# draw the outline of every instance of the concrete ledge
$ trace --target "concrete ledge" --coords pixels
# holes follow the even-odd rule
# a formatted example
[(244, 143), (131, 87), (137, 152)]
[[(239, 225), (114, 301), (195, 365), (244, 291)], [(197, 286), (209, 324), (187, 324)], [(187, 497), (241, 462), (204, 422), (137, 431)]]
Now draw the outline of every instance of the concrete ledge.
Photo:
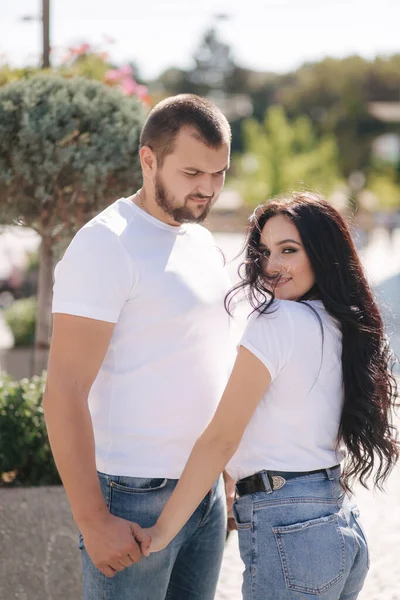
[(13, 348), (9, 349), (3, 350), (0, 353), (0, 371), (4, 372), (11, 376), (13, 379), (18, 380), (26, 377), (29, 378), (33, 375), (33, 348)]
[(81, 584), (80, 553), (78, 547), (78, 535), (64, 490), (61, 486), (48, 487), (0, 489), (0, 600), (78, 600), (82, 597)]

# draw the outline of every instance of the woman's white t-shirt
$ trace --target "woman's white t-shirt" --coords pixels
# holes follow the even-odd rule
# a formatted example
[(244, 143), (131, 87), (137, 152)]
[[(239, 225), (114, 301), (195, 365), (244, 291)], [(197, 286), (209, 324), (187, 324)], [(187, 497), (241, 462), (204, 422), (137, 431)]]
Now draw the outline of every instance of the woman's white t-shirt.
[(330, 467), (340, 462), (344, 457), (343, 449), (337, 447), (337, 438), (343, 400), (343, 385), (341, 359), (342, 347), (341, 333), (337, 322), (329, 315), (320, 301), (308, 301), (309, 306), (294, 301), (276, 300), (271, 308), (273, 312), (265, 314), (254, 313), (250, 319), (240, 344), (253, 353), (267, 368), (271, 376), (271, 383), (259, 404), (246, 430), (239, 447), (227, 467), (228, 472), (236, 481), (263, 469), (285, 471), (307, 471)]

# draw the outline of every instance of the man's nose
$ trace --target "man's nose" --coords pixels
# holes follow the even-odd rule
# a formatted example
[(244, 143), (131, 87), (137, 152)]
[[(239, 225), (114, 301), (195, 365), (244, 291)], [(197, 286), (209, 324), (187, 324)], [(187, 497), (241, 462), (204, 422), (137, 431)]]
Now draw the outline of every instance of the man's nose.
[(214, 195), (215, 191), (215, 183), (213, 179), (212, 175), (204, 174), (199, 184), (197, 189), (198, 193), (205, 197), (211, 197)]

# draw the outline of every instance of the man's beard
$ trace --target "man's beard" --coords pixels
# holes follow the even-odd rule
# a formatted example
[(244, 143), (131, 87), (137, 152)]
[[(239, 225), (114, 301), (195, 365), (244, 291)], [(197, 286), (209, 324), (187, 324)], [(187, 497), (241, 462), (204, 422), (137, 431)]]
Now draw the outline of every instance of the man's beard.
[(167, 214), (173, 218), (176, 223), (200, 223), (204, 221), (209, 214), (212, 204), (212, 199), (202, 206), (203, 212), (199, 215), (194, 214), (188, 205), (190, 198), (199, 198), (203, 199), (207, 197), (199, 194), (195, 194), (185, 198), (184, 205), (180, 207), (174, 207), (174, 199), (167, 191), (159, 174), (156, 174), (155, 181), (155, 199), (160, 208)]

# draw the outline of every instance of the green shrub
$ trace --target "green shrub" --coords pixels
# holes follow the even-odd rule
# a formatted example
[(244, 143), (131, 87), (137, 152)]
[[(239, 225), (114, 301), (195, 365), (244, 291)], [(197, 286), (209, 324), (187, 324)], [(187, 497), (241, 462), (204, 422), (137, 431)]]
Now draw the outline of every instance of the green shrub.
[(10, 484), (19, 485), (48, 485), (61, 483), (52, 457), (44, 420), (42, 404), (45, 382), (45, 373), (40, 377), (36, 376), (29, 380), (13, 381), (7, 377), (0, 378), (0, 485)]
[(16, 347), (26, 346), (30, 346), (34, 343), (36, 320), (37, 301), (35, 297), (30, 297), (17, 300), (5, 311), (4, 316), (7, 323), (13, 333)]

